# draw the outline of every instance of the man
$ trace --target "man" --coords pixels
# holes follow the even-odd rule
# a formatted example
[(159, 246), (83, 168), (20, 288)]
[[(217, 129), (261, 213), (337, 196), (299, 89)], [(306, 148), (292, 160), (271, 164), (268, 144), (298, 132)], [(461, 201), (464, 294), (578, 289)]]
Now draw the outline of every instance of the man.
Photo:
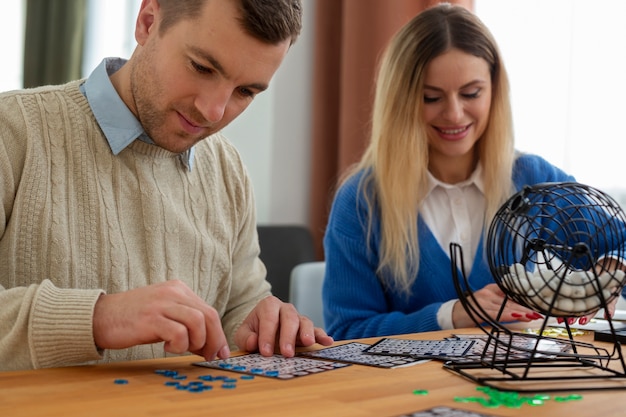
[(271, 295), (259, 254), (253, 196), (249, 179), (237, 152), (218, 132), (241, 113), (268, 84), (301, 29), (300, 0), (142, 0), (134, 32), (138, 45), (130, 60), (107, 59), (85, 80), (0, 95), (0, 370), (71, 365), (93, 361), (129, 360), (192, 352), (209, 359), (228, 357), (233, 347), (270, 355), (275, 350), (292, 357), (295, 345), (331, 344), (333, 340), (294, 309)]

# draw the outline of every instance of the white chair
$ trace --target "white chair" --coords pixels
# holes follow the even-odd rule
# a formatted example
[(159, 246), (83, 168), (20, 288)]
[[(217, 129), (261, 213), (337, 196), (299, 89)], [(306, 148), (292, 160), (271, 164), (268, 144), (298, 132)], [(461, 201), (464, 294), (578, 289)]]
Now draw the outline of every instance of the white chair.
[(325, 272), (325, 262), (307, 262), (296, 265), (292, 270), (290, 277), (290, 293), (289, 300), (298, 309), (299, 313), (308, 317), (314, 322), (315, 326), (324, 328), (322, 297), (322, 288)]

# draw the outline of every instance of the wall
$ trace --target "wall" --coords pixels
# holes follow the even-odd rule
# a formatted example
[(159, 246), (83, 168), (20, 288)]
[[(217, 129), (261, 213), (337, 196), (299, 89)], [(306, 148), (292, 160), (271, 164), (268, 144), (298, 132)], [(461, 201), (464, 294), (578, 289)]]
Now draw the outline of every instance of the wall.
[(251, 176), (257, 202), (258, 224), (308, 224), (308, 213), (310, 168), (311, 114), (311, 96), (315, 0), (304, 0), (303, 4), (304, 10), (304, 19), (302, 33), (287, 55), (284, 62), (275, 75), (268, 90), (257, 97), (247, 110), (223, 131), (239, 150)]
[[(315, 0), (303, 0), (304, 21), (301, 35), (288, 54), (272, 81), (269, 89), (257, 97), (248, 109), (226, 129), (225, 133), (239, 150), (250, 173), (257, 200), (258, 222), (264, 224), (308, 224), (308, 217), (311, 123), (311, 94)], [(89, 46), (85, 52), (84, 76), (88, 76), (105, 56), (129, 57), (135, 45), (133, 34), (134, 22), (140, 4), (139, 0), (90, 0), (87, 42)], [(0, 16), (0, 32), (18, 40), (0, 48), (7, 61), (15, 64), (0, 68), (0, 91), (21, 88), (21, 36), (23, 21), (24, 6), (21, 1), (12, 1), (3, 5), (3, 12)], [(114, 36), (97, 36), (105, 31), (104, 27), (113, 28)]]

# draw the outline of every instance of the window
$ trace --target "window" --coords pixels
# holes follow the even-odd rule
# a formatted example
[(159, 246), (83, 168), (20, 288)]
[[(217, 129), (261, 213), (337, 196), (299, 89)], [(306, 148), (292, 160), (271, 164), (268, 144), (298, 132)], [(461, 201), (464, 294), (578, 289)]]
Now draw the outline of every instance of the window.
[(83, 65), (83, 76), (88, 76), (91, 72), (101, 61), (105, 57), (117, 56), (125, 58), (129, 58), (135, 46), (134, 31), (135, 20), (140, 6), (140, 1), (134, 0), (88, 0), (88, 8)]
[(23, 54), (23, 33), (25, 10), (25, 1), (10, 1), (2, 3), (2, 11), (0, 14), (0, 29), (3, 39), (9, 39), (12, 41), (3, 42), (2, 49), (3, 63), (0, 67), (0, 92), (22, 88), (23, 72), (22, 73)]
[[(141, 1), (133, 0), (88, 0), (88, 10), (83, 69), (83, 76), (88, 76), (92, 70), (96, 67), (103, 57), (112, 56), (129, 57), (135, 47), (134, 32), (134, 23)], [(16, 40), (2, 44), (2, 53), (4, 65), (0, 65), (0, 91), (4, 91), (22, 88), (23, 82), (23, 75), (22, 71), (25, 15), (26, 4), (25, 0), (3, 2), (0, 17), (0, 33), (6, 39)]]
[[(620, 124), (625, 114), (626, 83), (622, 82), (622, 74), (626, 64), (626, 57), (619, 44), (626, 36), (626, 27), (621, 20), (626, 13), (626, 2), (619, 0), (475, 0), (475, 11), (492, 31), (500, 47), (510, 76), (517, 148), (521, 150), (539, 154), (576, 177), (579, 181), (607, 191), (626, 207), (626, 182), (623, 178), (622, 150), (626, 148), (626, 137), (622, 134)], [(87, 76), (104, 56), (129, 57), (134, 47), (133, 26), (140, 2), (136, 0), (89, 0), (89, 10), (83, 75)], [(6, 39), (17, 39), (2, 46), (5, 65), (0, 66), (0, 91), (22, 88), (22, 59), (25, 0), (3, 2), (0, 17), (0, 30)]]
[(626, 39), (626, 27), (622, 21), (626, 11), (626, 2), (619, 0), (606, 0), (594, 2), (582, 0), (475, 0), (475, 12), (491, 30), (499, 45), (510, 77), (517, 149), (538, 154), (575, 176), (578, 181), (608, 192), (624, 206), (626, 202), (626, 184), (622, 151), (626, 149), (626, 138), (620, 126), (625, 117), (626, 84), (623, 80), (623, 70), (626, 65), (626, 56), (621, 49), (621, 40)]

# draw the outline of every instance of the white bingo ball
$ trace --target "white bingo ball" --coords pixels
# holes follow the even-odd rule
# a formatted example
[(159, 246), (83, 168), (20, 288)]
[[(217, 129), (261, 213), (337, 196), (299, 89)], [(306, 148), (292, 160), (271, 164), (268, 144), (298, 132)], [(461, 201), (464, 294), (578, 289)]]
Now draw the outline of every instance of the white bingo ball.
[(517, 287), (522, 295), (528, 295), (529, 293), (530, 288), (530, 284), (527, 278), (525, 277), (520, 277), (517, 282)]
[(593, 275), (588, 274), (587, 271), (573, 271), (572, 273), (568, 275), (568, 280), (573, 284), (579, 285), (583, 285), (588, 284), (593, 276)]
[(611, 280), (612, 280), (612, 275), (609, 273), (605, 271), (598, 277), (598, 280), (600, 284), (600, 288), (606, 288)]
[(596, 309), (600, 307), (600, 299), (597, 295), (593, 295), (588, 297), (585, 299), (586, 306), (586, 310), (590, 311)]
[(574, 299), (578, 299), (585, 298), (587, 294), (586, 293), (584, 285), (571, 285), (572, 291), (570, 295), (570, 297)]
[(572, 311), (580, 313), (586, 311), (587, 309), (585, 301), (581, 299), (574, 299), (573, 302), (573, 306)]
[(572, 297), (574, 286), (566, 282), (563, 282), (559, 290), (559, 295), (563, 297), (570, 298)]
[(509, 273), (514, 276), (521, 277), (526, 275), (526, 271), (524, 266), (520, 263), (513, 263), (509, 268)]
[(555, 303), (555, 308), (565, 313), (569, 313), (574, 312), (574, 301), (568, 298), (558, 298)]
[(530, 297), (530, 306), (539, 311), (548, 312), (550, 306), (549, 305), (541, 296), (537, 295)]

